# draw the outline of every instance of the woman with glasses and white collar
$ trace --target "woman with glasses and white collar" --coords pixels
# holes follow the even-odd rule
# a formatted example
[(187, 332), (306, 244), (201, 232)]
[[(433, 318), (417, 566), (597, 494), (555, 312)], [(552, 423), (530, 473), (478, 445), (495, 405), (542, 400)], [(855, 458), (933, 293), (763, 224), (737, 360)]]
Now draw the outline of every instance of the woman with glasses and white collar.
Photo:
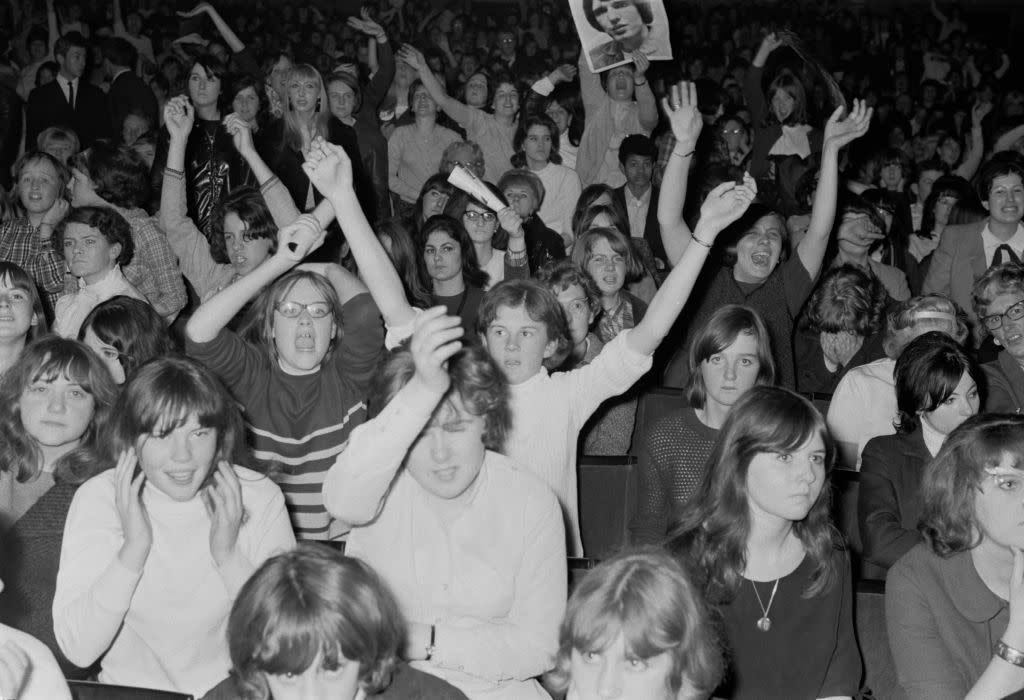
[(994, 343), (1002, 349), (996, 359), (981, 366), (986, 378), (987, 389), (985, 407), (986, 412), (1021, 413), (1024, 403), (1024, 267), (1015, 263), (1007, 263), (991, 267), (974, 285), (972, 296), (973, 306), (981, 327), (992, 336)]

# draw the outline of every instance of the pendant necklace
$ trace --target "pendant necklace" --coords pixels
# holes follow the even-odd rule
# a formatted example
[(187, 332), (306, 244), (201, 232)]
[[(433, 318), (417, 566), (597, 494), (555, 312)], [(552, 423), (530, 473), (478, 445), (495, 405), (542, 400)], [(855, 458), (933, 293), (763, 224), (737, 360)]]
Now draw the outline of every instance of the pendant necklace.
[(778, 588), (780, 579), (776, 579), (766, 608), (761, 599), (755, 583), (751, 579), (751, 584), (754, 590), (759, 605), (763, 613), (756, 623), (759, 630), (763, 632), (768, 632), (771, 628), (771, 621), (768, 615)]

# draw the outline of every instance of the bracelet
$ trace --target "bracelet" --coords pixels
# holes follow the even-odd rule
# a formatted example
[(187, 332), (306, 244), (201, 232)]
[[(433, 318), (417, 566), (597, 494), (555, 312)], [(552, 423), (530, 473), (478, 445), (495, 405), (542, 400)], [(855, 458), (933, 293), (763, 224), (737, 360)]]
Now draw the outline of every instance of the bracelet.
[(993, 650), (996, 656), (1013, 665), (1020, 667), (1024, 667), (1024, 652), (1010, 646), (1001, 640), (998, 640), (995, 644)]
[(713, 248), (713, 244), (708, 243), (702, 240), (695, 235), (691, 234), (691, 240), (699, 245), (704, 247), (710, 250)]
[(683, 153), (674, 149), (671, 154), (678, 156), (682, 158), (686, 158), (690, 157), (695, 154), (695, 149), (690, 151), (691, 152)]
[(645, 79), (639, 82), (638, 83), (635, 79), (634, 81), (634, 85), (638, 87), (641, 86), (646, 85), (648, 81)]
[(430, 637), (429, 642), (425, 648), (425, 660), (430, 660), (435, 650), (436, 626), (432, 624), (430, 627)]

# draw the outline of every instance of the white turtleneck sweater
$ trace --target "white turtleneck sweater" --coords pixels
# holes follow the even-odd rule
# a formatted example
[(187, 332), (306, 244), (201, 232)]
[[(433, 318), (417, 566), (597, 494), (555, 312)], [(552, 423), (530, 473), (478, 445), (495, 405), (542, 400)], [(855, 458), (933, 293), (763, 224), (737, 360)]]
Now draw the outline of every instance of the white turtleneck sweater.
[[(200, 697), (226, 677), (230, 668), (225, 625), (237, 588), (227, 585), (209, 550), (211, 520), (200, 497), (178, 503), (147, 481), (143, 496), (153, 533), (153, 545), (140, 574), (123, 567), (117, 555), (124, 539), (115, 501), (115, 470), (110, 469), (85, 482), (75, 494), (66, 522), (53, 607), (55, 635), (64, 654), (75, 664), (87, 667), (103, 655), (100, 682), (184, 692)], [(254, 571), (266, 558), (296, 546), (281, 491), (272, 480), (246, 468), (236, 467), (247, 517), (238, 534), (239, 551)]]

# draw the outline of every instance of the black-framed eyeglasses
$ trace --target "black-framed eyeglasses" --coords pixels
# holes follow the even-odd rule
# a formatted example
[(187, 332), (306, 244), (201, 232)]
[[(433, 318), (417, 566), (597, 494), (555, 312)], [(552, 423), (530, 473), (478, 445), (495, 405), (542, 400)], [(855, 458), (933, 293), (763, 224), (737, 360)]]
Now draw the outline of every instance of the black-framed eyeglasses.
[(495, 213), (491, 212), (486, 212), (466, 211), (463, 215), (465, 219), (472, 223), (476, 223), (479, 219), (486, 223), (491, 223), (495, 221), (497, 217)]
[(308, 313), (310, 317), (315, 319), (324, 318), (332, 312), (332, 308), (330, 303), (322, 301), (314, 302), (307, 304), (289, 301), (277, 302), (274, 306), (275, 310), (287, 318), (297, 318), (304, 310)]
[(1004, 319), (1008, 319), (1012, 321), (1018, 320), (1024, 317), (1024, 299), (1009, 307), (1002, 313), (989, 315), (982, 318), (983, 325), (989, 330), (996, 330), (1002, 327)]

